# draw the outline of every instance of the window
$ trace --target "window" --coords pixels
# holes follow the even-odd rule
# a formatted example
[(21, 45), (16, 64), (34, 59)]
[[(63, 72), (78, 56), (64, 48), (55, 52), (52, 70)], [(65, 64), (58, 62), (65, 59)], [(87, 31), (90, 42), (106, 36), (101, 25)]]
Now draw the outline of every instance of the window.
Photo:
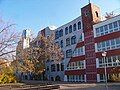
[(99, 36), (100, 34), (99, 28), (96, 28), (96, 36)]
[(79, 61), (79, 65), (78, 63), (79, 69), (83, 69), (84, 67), (84, 61)]
[(70, 44), (70, 38), (67, 38), (66, 41), (66, 46), (69, 46)]
[(57, 30), (55, 33), (55, 39), (58, 39), (59, 37), (59, 32)]
[(113, 22), (114, 29), (115, 28), (119, 27), (118, 26), (117, 21)]
[(106, 25), (104, 26), (105, 34), (109, 33), (108, 32), (108, 26)]
[(64, 65), (65, 64), (61, 63), (61, 71), (64, 71)]
[(65, 35), (69, 34), (68, 33), (68, 27), (66, 27), (65, 30)]
[(95, 10), (96, 16), (97, 17), (99, 17), (98, 14), (97, 10), (96, 12)]
[(62, 28), (59, 32), (59, 37), (63, 36), (63, 30)]
[(113, 27), (111, 22), (109, 25), (109, 29), (112, 29)]
[(76, 24), (73, 25), (73, 30), (76, 31)]
[(81, 37), (83, 37), (81, 32), (79, 39), (80, 43), (81, 42), (83, 38)]
[(97, 48), (101, 48), (101, 43), (98, 43), (97, 46)]
[(76, 36), (72, 36), (71, 40), (71, 44), (76, 44)]
[(69, 63), (69, 65), (67, 67), (68, 70), (72, 70), (71, 69), (73, 70), (82, 69), (86, 68), (85, 67), (84, 63), (85, 65), (84, 60), (80, 61), (74, 62)]
[(111, 57), (108, 57), (107, 60), (107, 66), (112, 66), (112, 61)]
[(113, 26), (111, 22), (109, 25), (110, 32), (113, 32)]
[(118, 24), (120, 28), (120, 20), (118, 20)]
[(105, 47), (105, 42), (106, 41), (102, 42), (102, 47)]
[(119, 45), (120, 45), (120, 38), (116, 38), (116, 44)]
[(108, 41), (110, 40), (106, 41), (106, 46), (108, 51), (110, 48), (110, 41)]
[(72, 50), (70, 49), (66, 51), (66, 58), (71, 58), (72, 56)]
[(69, 33), (72, 33), (72, 25), (70, 25), (69, 28)]
[(83, 47), (79, 47), (81, 48), (78, 48), (78, 56), (83, 55)]
[(73, 56), (75, 57), (78, 56), (78, 51), (77, 53), (78, 49), (75, 49), (74, 52)]
[(58, 63), (57, 66), (57, 71), (60, 71), (60, 67)]
[(110, 46), (110, 41), (108, 41), (110, 40), (106, 41), (106, 45), (107, 47)]
[(81, 29), (81, 22), (79, 20), (78, 25), (78, 30)]
[(100, 74), (99, 77), (100, 75), (100, 81), (104, 81), (105, 79), (105, 78), (104, 74)]
[(55, 70), (55, 64), (52, 64), (51, 67), (51, 72), (54, 72)]
[(101, 35), (104, 35), (104, 29), (102, 25), (100, 28)]
[(115, 45), (115, 40), (113, 38), (111, 41), (111, 45)]
[(87, 10), (84, 12), (86, 17), (89, 16), (90, 16), (90, 14), (88, 10)]
[(49, 67), (48, 65), (46, 70), (49, 71)]
[(61, 49), (63, 46), (63, 40), (61, 40), (60, 43)]

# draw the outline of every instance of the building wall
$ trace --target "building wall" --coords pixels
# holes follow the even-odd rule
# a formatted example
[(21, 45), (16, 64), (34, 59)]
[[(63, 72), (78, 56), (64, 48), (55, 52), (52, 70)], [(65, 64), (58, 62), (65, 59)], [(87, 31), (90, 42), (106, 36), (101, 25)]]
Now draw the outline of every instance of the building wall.
[[(108, 79), (110, 79), (111, 75), (117, 73), (119, 78), (120, 78), (120, 72), (119, 70), (120, 62), (116, 62), (116, 60), (120, 61), (120, 24), (120, 17), (119, 15), (110, 19), (108, 19), (104, 21), (101, 22), (100, 19), (100, 11), (98, 7), (92, 4), (90, 4), (82, 8), (82, 18), (84, 37), (84, 41), (77, 44), (76, 48), (80, 47), (79, 48), (84, 46), (85, 48), (85, 55), (77, 55), (76, 57), (72, 57), (70, 61), (69, 60), (68, 68), (65, 72), (66, 81), (71, 81), (88, 82), (99, 82), (104, 81), (104, 61), (102, 56), (102, 52), (105, 51), (107, 52), (106, 61), (107, 59), (107, 71)], [(102, 32), (99, 33), (99, 34), (95, 32), (98, 30), (99, 27), (99, 32), (101, 28), (102, 25), (105, 29), (107, 24), (107, 26), (112, 23), (113, 27), (112, 29), (104, 30), (106, 29), (101, 30)], [(81, 67), (79, 63), (81, 61), (85, 61), (84, 65), (82, 65), (86, 67), (80, 68)], [(101, 45), (104, 44), (105, 42), (105, 46), (100, 48), (97, 48)], [(84, 75), (84, 80), (81, 80), (81, 76), (79, 75)], [(107, 47), (109, 41), (110, 45), (108, 46)], [(97, 15), (96, 13), (97, 10)], [(117, 21), (117, 26), (116, 24)], [(99, 43), (100, 45), (98, 45)], [(71, 64), (72, 62), (72, 66)]]
[[(99, 82), (104, 81), (104, 65), (102, 54), (103, 50), (107, 52), (106, 61), (107, 59), (107, 69), (108, 79), (110, 78), (112, 74), (117, 73), (120, 78), (120, 72), (119, 70), (120, 62), (118, 62), (116, 64), (116, 60), (119, 60), (120, 61), (120, 15), (113, 17), (110, 19), (106, 19), (108, 20), (101, 21), (100, 10), (96, 5), (92, 4), (89, 4), (87, 5), (81, 9), (81, 13), (82, 15), (68, 23), (59, 27), (53, 31), (48, 28), (48, 27), (41, 31), (47, 38), (50, 34), (51, 36), (51, 32), (54, 32), (56, 37), (55, 42), (56, 43), (58, 43), (61, 47), (64, 53), (64, 61), (63, 59), (60, 63), (59, 61), (59, 70), (57, 70), (57, 63), (55, 63), (52, 61), (50, 61), (46, 62), (46, 76), (48, 80), (56, 80), (56, 77), (59, 77), (61, 81), (81, 82)], [(72, 44), (71, 45), (71, 40), (72, 36), (76, 36), (76, 42), (72, 42)], [(78, 24), (79, 20), (81, 24), (79, 30), (78, 28)], [(61, 64), (63, 64), (64, 68), (64, 70), (61, 70)], [(72, 24), (72, 32), (69, 28)], [(74, 24), (76, 24), (76, 29), (74, 28), (73, 30)], [(66, 27), (68, 27), (68, 34), (66, 31), (67, 31)], [(70, 38), (70, 44), (68, 44), (68, 42)], [(113, 27), (111, 29), (111, 22)], [(117, 21), (117, 25), (116, 27), (116, 23)], [(67, 55), (66, 57), (66, 53), (68, 53)], [(68, 52), (65, 51), (69, 50), (68, 51)], [(67, 41), (65, 40), (68, 39)], [(62, 45), (61, 43), (62, 40)], [(52, 69), (53, 71), (50, 70)]]
[[(55, 39), (55, 43), (58, 43), (59, 45), (62, 49), (62, 50), (64, 53), (64, 61), (63, 59), (60, 63), (59, 61), (60, 65), (62, 63), (64, 67), (64, 70), (60, 71), (62, 70), (58, 71), (56, 70), (52, 72), (50, 70), (46, 72), (48, 76), (47, 76), (49, 79), (50, 81), (52, 76), (53, 77), (55, 81), (56, 76), (60, 76), (61, 81), (64, 81), (64, 72), (66, 69), (69, 61), (72, 56), (68, 57), (66, 57), (66, 51), (71, 49), (71, 53), (73, 53), (75, 50), (75, 48), (78, 42), (81, 42), (81, 39), (83, 42), (84, 38), (80, 39), (82, 37), (83, 37), (82, 22), (81, 17), (79, 17), (77, 18), (70, 22), (54, 30), (54, 33), (59, 32), (59, 34), (61, 33), (60, 30), (62, 30), (62, 34)], [(46, 62), (46, 67), (47, 67), (51, 68), (51, 65), (55, 62), (48, 62), (47, 64)], [(66, 39), (69, 38), (70, 40), (70, 44), (66, 46)], [(71, 39), (74, 35), (75, 37), (75, 43), (74, 41), (72, 44)], [(69, 28), (72, 24), (72, 32), (69, 32)], [(66, 35), (66, 29), (64, 28), (68, 27), (68, 32)], [(80, 26), (78, 30), (78, 22), (80, 22)], [(76, 24), (76, 30), (75, 28), (73, 29), (74, 24)], [(61, 39), (63, 41), (62, 43), (64, 44), (61, 46)], [(47, 29), (46, 32), (48, 32)], [(57, 65), (56, 63), (55, 66)]]

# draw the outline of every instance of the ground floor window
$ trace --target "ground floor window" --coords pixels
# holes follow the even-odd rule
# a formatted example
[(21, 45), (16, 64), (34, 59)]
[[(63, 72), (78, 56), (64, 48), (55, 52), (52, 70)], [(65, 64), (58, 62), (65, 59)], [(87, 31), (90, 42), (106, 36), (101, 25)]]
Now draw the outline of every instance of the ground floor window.
[[(116, 81), (120, 81), (120, 73), (114, 73), (112, 74), (107, 74), (107, 81), (110, 82)], [(105, 80), (105, 75), (103, 74), (98, 74), (98, 78), (99, 78), (98, 82), (104, 82)]]
[(72, 82), (85, 82), (85, 75), (67, 75), (67, 81)]

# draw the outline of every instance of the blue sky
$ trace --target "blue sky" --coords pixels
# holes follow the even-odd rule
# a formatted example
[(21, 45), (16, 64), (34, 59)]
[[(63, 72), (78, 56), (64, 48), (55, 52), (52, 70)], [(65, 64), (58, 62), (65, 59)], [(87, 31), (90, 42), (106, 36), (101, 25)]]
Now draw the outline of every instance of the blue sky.
[[(10, 21), (12, 23), (16, 23), (16, 30), (20, 32), (22, 32), (22, 30), (29, 28), (35, 33), (33, 34), (37, 34), (39, 30), (40, 30), (45, 27), (54, 25), (58, 27), (74, 19), (79, 16), (80, 16), (80, 9), (84, 6), (88, 4), (88, 0), (0, 0), (0, 17), (1, 17), (6, 21)], [(110, 12), (116, 9), (120, 8), (120, 0), (91, 0), (91, 3), (93, 3), (99, 6), (101, 9), (102, 14), (105, 14), (105, 12)]]

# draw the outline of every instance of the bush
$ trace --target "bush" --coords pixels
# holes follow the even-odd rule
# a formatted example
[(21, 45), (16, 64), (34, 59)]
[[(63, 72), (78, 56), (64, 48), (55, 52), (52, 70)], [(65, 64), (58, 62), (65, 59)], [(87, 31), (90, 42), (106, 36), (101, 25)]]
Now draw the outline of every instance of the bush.
[(18, 81), (14, 73), (14, 72), (11, 67), (3, 67), (0, 75), (0, 84), (11, 83), (16, 83)]

